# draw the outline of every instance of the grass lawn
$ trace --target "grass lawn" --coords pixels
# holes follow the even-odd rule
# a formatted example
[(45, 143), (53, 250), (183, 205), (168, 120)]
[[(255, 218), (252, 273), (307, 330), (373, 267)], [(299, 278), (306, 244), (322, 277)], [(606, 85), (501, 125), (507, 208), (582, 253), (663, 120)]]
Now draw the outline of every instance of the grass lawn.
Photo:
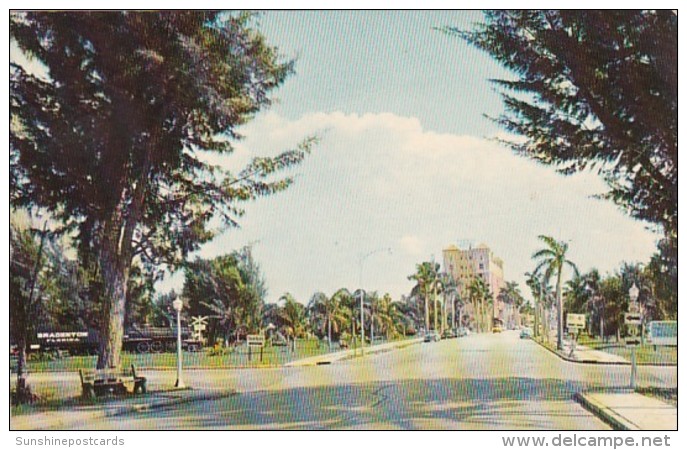
[[(649, 344), (645, 344), (636, 347), (637, 364), (677, 364), (677, 347), (654, 346)], [(599, 339), (586, 336), (581, 336), (578, 343), (587, 347), (598, 350), (621, 356), (630, 361), (631, 357), (631, 348), (626, 346), (621, 342), (604, 342)]]
[(641, 394), (659, 399), (676, 407), (677, 407), (677, 401), (678, 395), (677, 388), (658, 388), (648, 387), (646, 388), (638, 388), (637, 392)]
[[(294, 360), (325, 354), (329, 352), (326, 341), (310, 340), (297, 340), (295, 352), (291, 351), (289, 347), (281, 346), (264, 348), (261, 362), (259, 350), (253, 350), (250, 360), (247, 346), (243, 345), (235, 348), (222, 349), (219, 353), (208, 349), (198, 352), (183, 352), (183, 363), (185, 368), (220, 368), (243, 367), (260, 367), (282, 365)], [(97, 356), (73, 356), (64, 358), (48, 359), (33, 359), (28, 362), (28, 372), (71, 371), (77, 371), (82, 368), (94, 368)], [(124, 352), (122, 356), (122, 366), (127, 367), (133, 364), (142, 370), (157, 368), (167, 368), (172, 369), (176, 367), (176, 353), (158, 353), (140, 354)], [(338, 345), (333, 344), (332, 351), (340, 351)]]
[[(249, 358), (248, 348), (244, 345), (234, 348), (221, 349), (219, 353), (208, 349), (197, 352), (184, 352), (183, 357), (184, 367), (191, 368), (250, 367), (257, 367), (283, 364), (293, 360), (323, 354), (329, 352), (326, 343), (321, 343), (317, 340), (299, 340), (296, 344), (295, 352), (291, 352), (288, 347), (267, 347), (263, 348), (262, 362), (260, 358), (260, 351), (253, 349)], [(81, 368), (91, 368), (95, 366), (97, 356), (73, 356), (63, 358), (30, 360), (28, 364), (29, 371), (37, 372), (52, 371), (75, 371)], [(140, 354), (124, 352), (122, 356), (122, 366), (127, 367), (132, 364), (141, 369), (160, 368), (176, 368), (176, 353), (156, 353)]]

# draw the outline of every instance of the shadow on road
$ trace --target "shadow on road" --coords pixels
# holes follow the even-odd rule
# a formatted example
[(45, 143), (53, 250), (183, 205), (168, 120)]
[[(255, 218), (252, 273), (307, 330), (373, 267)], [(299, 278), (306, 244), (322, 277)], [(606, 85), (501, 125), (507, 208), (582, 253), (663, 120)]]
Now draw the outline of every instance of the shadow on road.
[(508, 377), (489, 379), (456, 379), (408, 380), (339, 385), (324, 387), (307, 387), (246, 393), (226, 399), (166, 408), (129, 417), (131, 426), (140, 429), (153, 428), (162, 419), (173, 428), (190, 430), (211, 428), (230, 429), (376, 429), (382, 428), (403, 429), (484, 429), (505, 430), (518, 429), (541, 430), (548, 429), (571, 430), (598, 429), (602, 424), (572, 400), (572, 395), (577, 391), (596, 387), (590, 383), (567, 382), (556, 379), (544, 379)]

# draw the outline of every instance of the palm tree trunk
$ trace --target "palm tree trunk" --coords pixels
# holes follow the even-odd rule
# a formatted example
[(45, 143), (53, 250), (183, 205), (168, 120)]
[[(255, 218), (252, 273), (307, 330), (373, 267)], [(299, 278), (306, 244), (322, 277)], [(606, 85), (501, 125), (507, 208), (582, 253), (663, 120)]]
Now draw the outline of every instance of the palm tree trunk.
[(332, 347), (331, 328), (331, 317), (328, 317), (328, 343), (329, 349), (331, 352)]
[(561, 293), (562, 266), (560, 267), (558, 271), (557, 278), (556, 292), (557, 306), (557, 318), (558, 316), (557, 330), (558, 334), (557, 339), (557, 350), (563, 350), (563, 301)]
[(429, 293), (427, 289), (425, 289), (425, 331), (429, 331), (430, 327), (429, 310)]
[(434, 283), (433, 291), (434, 305), (434, 331), (438, 331), (438, 309), (437, 294), (437, 290), (436, 283)]

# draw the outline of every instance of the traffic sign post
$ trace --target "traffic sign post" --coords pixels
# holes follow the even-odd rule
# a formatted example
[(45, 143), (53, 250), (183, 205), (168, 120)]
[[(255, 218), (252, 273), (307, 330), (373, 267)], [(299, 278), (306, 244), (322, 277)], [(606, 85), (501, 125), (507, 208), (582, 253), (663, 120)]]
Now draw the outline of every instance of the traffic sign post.
[(631, 364), (630, 387), (633, 391), (636, 387), (637, 370), (636, 355), (636, 348), (640, 341), (638, 334), (638, 329), (641, 322), (641, 317), (639, 305), (637, 301), (639, 296), (639, 290), (634, 282), (632, 286), (629, 290), (629, 295), (630, 301), (628, 305), (628, 311), (625, 315), (625, 323), (628, 328), (628, 335), (626, 338), (626, 345), (630, 347), (631, 351)]
[(566, 321), (568, 332), (572, 335), (569, 357), (572, 358), (576, 349), (576, 344), (577, 338), (582, 330), (586, 327), (586, 314), (580, 314), (568, 313), (566, 317)]
[(193, 339), (197, 340), (203, 343), (205, 342), (203, 338), (203, 332), (206, 328), (208, 321), (208, 316), (193, 316), (192, 319), (191, 327), (193, 330)]

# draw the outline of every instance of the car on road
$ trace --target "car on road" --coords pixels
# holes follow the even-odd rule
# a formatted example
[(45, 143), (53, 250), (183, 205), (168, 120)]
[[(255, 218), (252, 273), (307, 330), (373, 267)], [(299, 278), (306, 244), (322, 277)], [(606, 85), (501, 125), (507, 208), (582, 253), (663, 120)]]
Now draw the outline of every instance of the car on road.
[(520, 338), (523, 339), (527, 339), (532, 337), (532, 330), (529, 328), (523, 328), (520, 333)]
[(424, 342), (437, 342), (441, 340), (439, 333), (435, 331), (428, 331), (424, 336)]
[(456, 333), (451, 329), (448, 329), (444, 330), (441, 336), (442, 339), (452, 339), (457, 337)]

